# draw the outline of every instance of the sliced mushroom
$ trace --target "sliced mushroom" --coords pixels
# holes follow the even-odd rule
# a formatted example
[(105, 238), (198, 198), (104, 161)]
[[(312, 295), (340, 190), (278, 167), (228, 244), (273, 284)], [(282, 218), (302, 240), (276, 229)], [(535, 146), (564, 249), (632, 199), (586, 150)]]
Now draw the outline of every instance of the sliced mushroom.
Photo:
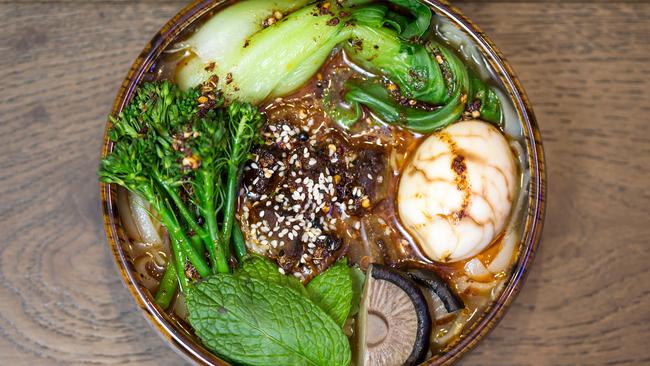
[(408, 273), (413, 280), (420, 285), (432, 291), (441, 301), (448, 313), (452, 313), (462, 309), (466, 306), (460, 298), (437, 273), (430, 270), (418, 268), (419, 269), (412, 269), (408, 270)]
[(373, 264), (368, 269), (360, 311), (357, 324), (357, 352), (356, 357), (358, 366), (383, 366), (414, 365), (422, 361), (428, 350), (431, 328), (431, 320), (426, 301), (420, 289), (409, 277), (401, 272), (382, 265)]

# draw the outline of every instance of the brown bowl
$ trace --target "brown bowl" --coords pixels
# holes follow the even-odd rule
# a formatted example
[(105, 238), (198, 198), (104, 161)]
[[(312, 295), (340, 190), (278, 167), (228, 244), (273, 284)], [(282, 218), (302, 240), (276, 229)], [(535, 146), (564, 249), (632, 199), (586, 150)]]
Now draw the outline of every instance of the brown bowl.
[[(435, 0), (422, 0), (428, 3), (435, 12), (447, 18), (471, 38), (495, 70), (513, 103), (520, 120), (527, 151), (527, 162), (530, 175), (527, 212), (524, 223), (524, 231), (520, 239), (517, 258), (504, 288), (499, 296), (469, 328), (464, 330), (459, 340), (444, 354), (428, 360), (423, 364), (432, 365), (450, 365), (475, 346), (502, 318), (521, 288), (539, 243), (544, 218), (546, 185), (544, 159), (540, 134), (532, 109), (523, 89), (513, 70), (493, 43), (482, 31), (459, 11), (445, 1)], [(147, 319), (178, 353), (194, 363), (204, 365), (229, 365), (205, 348), (195, 336), (182, 327), (157, 306), (148, 290), (138, 283), (133, 267), (122, 248), (129, 240), (122, 229), (115, 199), (116, 187), (109, 184), (101, 184), (101, 192), (104, 222), (108, 241), (114, 255), (123, 280)], [(207, 17), (236, 1), (228, 0), (195, 0), (176, 15), (157, 33), (134, 62), (117, 95), (111, 113), (116, 116), (129, 101), (139, 83), (144, 80), (165, 48), (174, 43), (178, 36), (202, 18)], [(107, 123), (103, 142), (102, 157), (106, 156), (113, 148), (106, 134), (111, 123)]]

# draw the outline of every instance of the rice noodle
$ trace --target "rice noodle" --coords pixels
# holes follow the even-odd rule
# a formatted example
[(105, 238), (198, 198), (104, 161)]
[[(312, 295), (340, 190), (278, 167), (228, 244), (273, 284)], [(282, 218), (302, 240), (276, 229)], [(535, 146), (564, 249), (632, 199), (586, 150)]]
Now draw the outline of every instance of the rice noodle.
[(477, 293), (483, 294), (487, 294), (488, 292), (492, 291), (494, 287), (498, 284), (498, 280), (494, 280), (490, 282), (481, 282), (473, 280), (466, 276), (462, 276), (458, 278), (456, 283), (459, 293), (462, 293), (468, 291), (473, 291)]
[(151, 275), (148, 270), (147, 267), (153, 260), (150, 254), (148, 253), (137, 258), (133, 262), (134, 268), (138, 276), (138, 283), (144, 286), (153, 294), (154, 294), (160, 282)]
[(432, 339), (432, 343), (436, 344), (439, 348), (444, 346), (461, 333), (469, 317), (464, 313), (466, 312), (462, 312), (446, 327), (441, 327), (434, 335)]

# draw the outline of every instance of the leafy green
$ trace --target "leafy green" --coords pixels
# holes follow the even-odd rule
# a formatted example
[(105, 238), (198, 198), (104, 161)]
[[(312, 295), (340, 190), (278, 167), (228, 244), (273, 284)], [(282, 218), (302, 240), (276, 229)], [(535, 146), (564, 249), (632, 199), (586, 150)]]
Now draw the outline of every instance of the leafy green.
[(428, 133), (445, 127), (459, 119), (464, 109), (464, 104), (460, 102), (460, 93), (456, 93), (450, 103), (442, 107), (437, 108), (431, 111), (403, 106), (391, 96), (389, 91), (382, 85), (376, 82), (362, 81), (351, 81), (347, 83), (348, 91), (345, 96), (345, 99), (352, 103), (357, 103), (365, 105), (385, 121), (394, 124), (400, 125), (413, 131), (424, 133)]
[(259, 255), (253, 254), (242, 263), (236, 273), (240, 276), (249, 278), (253, 278), (291, 288), (303, 296), (308, 296), (307, 291), (299, 280), (295, 277), (281, 274), (278, 269), (277, 265), (265, 257)]
[(324, 272), (315, 277), (307, 286), (307, 290), (311, 299), (323, 309), (339, 326), (343, 326), (349, 314), (352, 303), (353, 292), (349, 269), (347, 264), (347, 260), (344, 259), (339, 261)]
[(196, 333), (207, 347), (224, 358), (239, 364), (264, 366), (269, 365), (303, 365), (348, 366), (352, 357), (348, 341), (341, 328), (316, 305), (293, 290), (277, 284), (239, 275), (219, 274), (210, 277), (190, 287), (187, 293), (187, 305), (189, 313), (189, 321)]
[(431, 23), (432, 14), (431, 10), (428, 6), (417, 0), (388, 0), (391, 2), (409, 11), (416, 19), (411, 22), (404, 21), (404, 17), (400, 17), (398, 13), (392, 12), (388, 13), (397, 14), (392, 17), (392, 20), (398, 21), (401, 25), (400, 35), (405, 38), (420, 37), (427, 31)]
[[(479, 112), (482, 119), (495, 123), (501, 123), (501, 105), (496, 93), (474, 74), (451, 52), (437, 43), (426, 43), (424, 39), (431, 25), (432, 12), (428, 5), (418, 0), (388, 0), (393, 5), (375, 4), (358, 0), (343, 2), (325, 9), (323, 3), (311, 4), (289, 14), (271, 26), (253, 31), (228, 62), (216, 62), (221, 84), (229, 98), (256, 103), (266, 98), (286, 95), (300, 87), (315, 73), (335, 47), (340, 44), (351, 61), (392, 84), (391, 95), (381, 101), (383, 105), (392, 104), (390, 113), (377, 103), (378, 90), (359, 91), (354, 89), (348, 95), (357, 99), (330, 97), (325, 104), (326, 113), (345, 127), (350, 126), (362, 116), (361, 106), (367, 107), (387, 123), (395, 123), (419, 132), (431, 132), (458, 120), (464, 111)], [(180, 80), (194, 80), (196, 71), (178, 76)], [(212, 60), (199, 53), (200, 60), (194, 57), (193, 62), (207, 63)], [(428, 108), (411, 108), (406, 102), (413, 101)], [(208, 41), (193, 44), (198, 50), (210, 45)], [(258, 4), (251, 4), (251, 14), (257, 14)], [(365, 103), (372, 98), (374, 103)]]
[[(291, 92), (305, 83), (320, 67), (335, 46), (349, 37), (349, 31), (342, 20), (333, 13), (320, 14), (319, 3), (306, 6), (287, 15), (273, 25), (252, 31), (243, 42), (235, 42), (236, 48), (226, 45), (229, 52), (224, 62), (218, 62), (222, 51), (217, 47), (212, 53), (200, 53), (205, 45), (212, 45), (211, 40), (197, 40), (193, 49), (197, 50), (200, 57), (192, 60), (201, 64), (182, 68), (175, 79), (185, 86), (195, 86), (197, 81), (206, 78), (205, 65), (214, 62), (214, 71), (219, 77), (219, 86), (229, 99), (249, 102), (255, 104), (267, 98), (286, 94)], [(219, 23), (215, 34), (224, 39), (231, 36), (230, 31)]]
[(200, 84), (212, 74), (205, 69), (206, 63), (213, 62), (215, 67), (213, 71), (224, 81), (229, 70), (236, 64), (247, 47), (242, 47), (252, 35), (263, 29), (264, 21), (273, 15), (275, 11), (286, 14), (302, 7), (309, 3), (309, 0), (248, 0), (235, 3), (211, 16), (204, 24), (183, 43), (188, 45), (197, 56), (190, 59), (187, 66), (180, 69), (176, 79), (182, 89), (188, 89)]

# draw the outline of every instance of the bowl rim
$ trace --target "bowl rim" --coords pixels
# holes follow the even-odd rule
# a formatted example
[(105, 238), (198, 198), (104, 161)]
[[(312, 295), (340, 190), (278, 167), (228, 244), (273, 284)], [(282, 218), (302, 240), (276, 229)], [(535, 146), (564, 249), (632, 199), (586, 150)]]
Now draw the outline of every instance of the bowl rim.
[[(529, 184), (528, 209), (524, 232), (520, 240), (518, 258), (501, 293), (453, 346), (440, 356), (426, 360), (423, 365), (450, 365), (476, 346), (500, 321), (520, 291), (539, 245), (545, 215), (546, 183), (545, 162), (540, 133), (532, 107), (518, 78), (501, 52), (487, 35), (458, 9), (444, 0), (422, 0), (436, 12), (449, 19), (476, 43), (503, 83), (521, 121), (531, 175)], [(113, 199), (116, 187), (110, 184), (100, 183), (103, 219), (107, 240), (124, 284), (128, 289), (150, 325), (171, 344), (172, 349), (189, 361), (196, 364), (225, 366), (229, 364), (206, 349), (190, 335), (174, 326), (171, 318), (156, 305), (149, 291), (137, 283), (128, 259), (122, 249), (124, 234), (117, 221), (117, 212)], [(146, 74), (165, 48), (180, 34), (198, 19), (221, 9), (237, 0), (194, 0), (166, 23), (153, 37), (133, 63), (114, 100), (111, 115), (116, 115), (123, 109)], [(103, 159), (112, 149), (112, 144), (107, 137), (111, 122), (107, 121), (104, 132), (101, 155)]]

